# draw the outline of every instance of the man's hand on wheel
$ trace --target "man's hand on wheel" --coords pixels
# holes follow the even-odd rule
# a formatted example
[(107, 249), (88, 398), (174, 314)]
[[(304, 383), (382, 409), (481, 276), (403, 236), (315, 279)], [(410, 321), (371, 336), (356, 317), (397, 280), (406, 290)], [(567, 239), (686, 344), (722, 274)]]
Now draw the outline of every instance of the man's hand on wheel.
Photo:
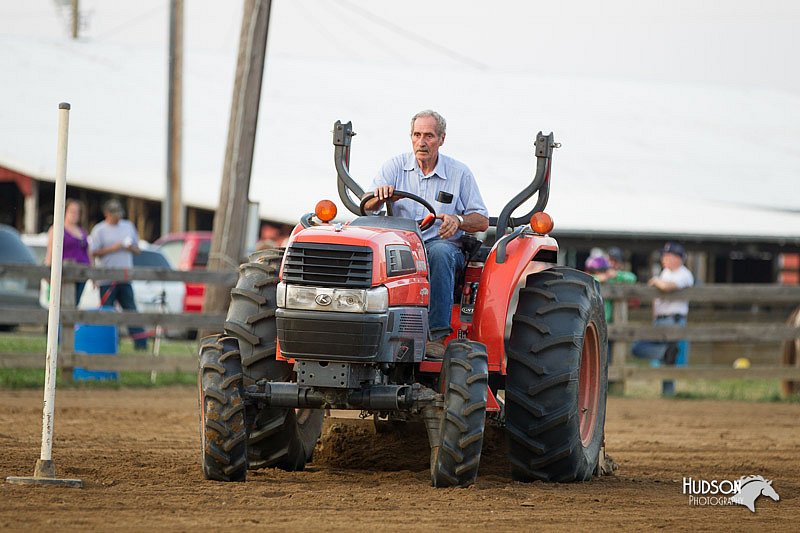
[(376, 211), (388, 200), (394, 201), (401, 198), (394, 197), (394, 187), (389, 185), (381, 186), (375, 189), (373, 193), (373, 197), (364, 204), (364, 209), (368, 211)]
[(377, 188), (374, 192), (376, 198), (382, 203), (388, 200), (394, 200), (393, 196), (394, 194), (394, 187), (389, 185), (385, 185)]

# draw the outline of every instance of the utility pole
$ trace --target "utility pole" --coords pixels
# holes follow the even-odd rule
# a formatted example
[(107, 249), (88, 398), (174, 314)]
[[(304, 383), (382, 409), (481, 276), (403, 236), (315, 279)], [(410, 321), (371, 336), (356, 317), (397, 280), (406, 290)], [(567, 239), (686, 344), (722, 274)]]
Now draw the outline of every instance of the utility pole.
[(182, 198), (182, 81), (183, 47), (183, 20), (184, 4), (183, 0), (170, 0), (169, 35), (168, 90), (167, 143), (167, 173), (165, 198), (162, 204), (161, 234), (183, 231), (184, 227), (184, 216)]
[(79, 7), (79, 0), (71, 0), (71, 35), (73, 39), (78, 39), (79, 33), (79, 24), (80, 20)]
[[(213, 234), (208, 267), (210, 271), (239, 267), (245, 234), (248, 209), (248, 197), (265, 57), (271, 4), (271, 0), (245, 0), (230, 118), (219, 203), (214, 219)], [(217, 313), (226, 310), (229, 300), (229, 288), (217, 285), (208, 285), (205, 292), (204, 313)]]

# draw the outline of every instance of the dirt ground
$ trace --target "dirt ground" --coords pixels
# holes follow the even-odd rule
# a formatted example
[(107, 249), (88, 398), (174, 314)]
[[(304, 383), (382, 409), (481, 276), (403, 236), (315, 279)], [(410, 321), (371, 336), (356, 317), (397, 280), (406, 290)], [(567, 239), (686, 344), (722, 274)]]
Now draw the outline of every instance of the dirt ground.
[[(503, 531), (536, 530), (639, 530), (661, 528), (672, 530), (796, 530), (800, 511), (800, 405), (674, 400), (609, 399), (606, 446), (620, 467), (614, 475), (578, 485), (511, 482), (504, 459), (502, 435), (497, 429), (489, 432), (477, 484), (469, 489), (433, 489), (429, 483), (428, 452), (423, 435), (374, 435), (371, 421), (331, 419), (313, 464), (305, 472), (291, 473), (270, 470), (251, 473), (245, 484), (222, 484), (203, 480), (199, 466), (199, 446), (195, 391), (190, 386), (160, 389), (116, 390), (68, 390), (58, 391), (54, 456), (58, 476), (83, 479), (85, 489), (0, 484), (0, 530), (188, 530), (252, 526), (262, 530), (437, 530), (488, 529)], [(31, 475), (40, 447), (41, 391), (0, 391), (0, 477)], [(682, 478), (734, 479), (747, 474), (760, 474), (772, 480), (781, 501), (758, 498), (755, 515), (744, 507), (690, 506), (681, 489)]]

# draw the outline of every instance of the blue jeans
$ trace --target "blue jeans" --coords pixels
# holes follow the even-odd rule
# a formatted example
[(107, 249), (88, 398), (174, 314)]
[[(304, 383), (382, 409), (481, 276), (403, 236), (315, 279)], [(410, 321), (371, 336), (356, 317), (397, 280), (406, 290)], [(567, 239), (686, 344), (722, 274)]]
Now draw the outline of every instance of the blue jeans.
[(446, 338), (453, 331), (450, 327), (455, 285), (456, 273), (464, 269), (464, 255), (460, 248), (453, 242), (437, 238), (425, 242), (429, 265), (430, 293), (429, 316), (429, 337), (432, 341)]
[[(646, 341), (637, 341), (632, 344), (632, 352), (635, 357), (643, 359), (648, 359), (652, 361), (663, 361), (665, 353), (671, 343), (667, 342)], [(654, 326), (675, 326), (684, 327), (686, 324), (686, 316), (680, 316), (670, 315), (654, 319)], [(682, 352), (685, 352), (685, 342), (680, 340), (678, 344)], [(681, 362), (680, 354), (676, 362)]]
[[(117, 284), (99, 285), (101, 306), (113, 306), (114, 302), (119, 302), (122, 309), (136, 311), (136, 307), (134, 299), (133, 290), (130, 283), (115, 283)], [(135, 349), (144, 351), (147, 347), (147, 339), (144, 335), (144, 329), (140, 327), (128, 326), (128, 332), (134, 342)]]

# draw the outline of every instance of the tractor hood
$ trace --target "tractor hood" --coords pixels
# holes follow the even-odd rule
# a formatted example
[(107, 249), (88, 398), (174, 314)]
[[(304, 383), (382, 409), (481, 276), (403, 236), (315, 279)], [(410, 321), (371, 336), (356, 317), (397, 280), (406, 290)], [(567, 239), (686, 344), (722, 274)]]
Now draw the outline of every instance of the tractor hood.
[(324, 267), (329, 260), (332, 268), (342, 268), (342, 261), (350, 260), (342, 258), (341, 254), (368, 257), (372, 272), (369, 286), (392, 285), (401, 280), (405, 283), (411, 282), (411, 278), (423, 280), (427, 277), (427, 264), (424, 246), (418, 232), (402, 229), (343, 224), (324, 224), (305, 228), (299, 225), (290, 238), (281, 271), (281, 278), (283, 280), (287, 259), (302, 255), (308, 258), (308, 267), (312, 265)]

